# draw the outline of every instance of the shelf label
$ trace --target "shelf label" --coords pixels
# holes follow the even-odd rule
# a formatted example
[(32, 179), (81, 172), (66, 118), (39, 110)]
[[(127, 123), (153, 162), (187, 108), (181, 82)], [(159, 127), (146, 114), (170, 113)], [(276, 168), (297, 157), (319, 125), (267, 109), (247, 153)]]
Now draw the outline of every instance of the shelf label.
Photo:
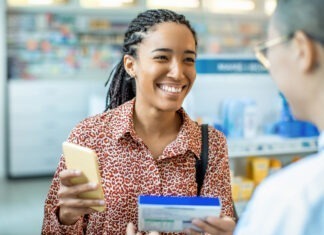
[(198, 59), (196, 63), (196, 67), (198, 75), (199, 74), (229, 74), (236, 73), (243, 74), (241, 73), (248, 74), (266, 74), (269, 72), (255, 59), (221, 59), (211, 58), (209, 59)]

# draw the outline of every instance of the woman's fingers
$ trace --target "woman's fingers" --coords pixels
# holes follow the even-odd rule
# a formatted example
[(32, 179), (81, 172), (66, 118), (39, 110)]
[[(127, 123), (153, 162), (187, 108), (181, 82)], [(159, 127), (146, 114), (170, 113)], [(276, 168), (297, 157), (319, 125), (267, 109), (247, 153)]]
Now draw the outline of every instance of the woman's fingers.
[[(126, 231), (126, 235), (142, 235), (142, 233), (138, 232), (136, 232), (136, 229), (134, 224), (132, 223), (128, 223), (127, 226)], [(153, 232), (149, 232), (149, 235), (159, 235), (159, 233), (154, 231)]]
[(62, 185), (61, 186), (58, 192), (58, 197), (61, 198), (69, 197), (73, 196), (74, 197), (78, 197), (79, 194), (85, 192), (92, 191), (98, 188), (98, 185), (93, 183), (87, 183), (83, 184), (79, 184), (70, 186)]
[[(205, 233), (213, 235), (229, 235), (233, 233), (235, 227), (235, 223), (233, 219), (229, 217), (225, 216), (225, 217), (218, 218), (220, 217), (207, 217), (206, 220), (194, 219), (192, 222), (193, 224), (205, 232)], [(190, 229), (186, 231), (187, 234), (194, 235), (199, 234), (198, 232), (193, 230), (194, 229)]]
[(103, 200), (95, 199), (91, 199), (73, 198), (60, 198), (59, 201), (58, 206), (62, 207), (62, 206), (66, 207), (77, 208), (87, 208), (97, 206), (101, 206), (105, 205), (105, 201)]
[(136, 229), (133, 223), (128, 223), (126, 230), (126, 235), (142, 235), (142, 233), (138, 232), (136, 232)]
[(133, 223), (128, 223), (127, 226), (126, 231), (126, 235), (135, 235), (136, 233), (136, 229)]
[(95, 190), (98, 186), (97, 184), (89, 183), (72, 184), (71, 180), (76, 177), (81, 177), (82, 175), (81, 171), (69, 170), (63, 170), (59, 176), (61, 184), (57, 194), (59, 200), (58, 205), (60, 209), (59, 217), (60, 221), (64, 224), (72, 224), (76, 222), (82, 215), (89, 214), (96, 211), (90, 207), (92, 207), (105, 205), (105, 201), (100, 199), (84, 198), (80, 197), (81, 193), (87, 192)]
[(59, 176), (61, 184), (67, 186), (72, 186), (73, 184), (71, 183), (71, 179), (76, 177), (80, 177), (82, 176), (82, 172), (78, 170), (64, 170), (60, 172)]
[[(228, 232), (232, 232), (234, 230), (235, 226), (235, 222), (232, 218), (227, 216), (224, 216), (220, 218), (214, 217), (207, 217), (206, 222), (211, 225), (215, 228), (216, 228), (220, 231)], [(206, 232), (208, 232), (207, 230)]]

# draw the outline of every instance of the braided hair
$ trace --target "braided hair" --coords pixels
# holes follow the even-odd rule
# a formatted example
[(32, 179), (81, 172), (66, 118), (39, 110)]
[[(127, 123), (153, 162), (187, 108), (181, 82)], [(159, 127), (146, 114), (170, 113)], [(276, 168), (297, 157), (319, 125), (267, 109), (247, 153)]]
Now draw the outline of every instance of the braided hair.
[(139, 14), (136, 18), (131, 21), (126, 32), (124, 36), (124, 40), (122, 48), (122, 57), (120, 61), (114, 68), (110, 74), (108, 79), (105, 85), (107, 86), (109, 83), (109, 87), (106, 98), (106, 106), (105, 111), (115, 108), (124, 103), (130, 100), (135, 97), (136, 93), (136, 86), (135, 81), (126, 71), (124, 67), (123, 59), (124, 55), (130, 55), (136, 58), (137, 46), (143, 39), (150, 29), (157, 24), (165, 22), (173, 22), (186, 25), (192, 33), (194, 37), (195, 41), (195, 45), (197, 46), (197, 41), (196, 34), (194, 30), (191, 26), (188, 20), (186, 20), (185, 16), (166, 9), (156, 9), (152, 10), (148, 10)]

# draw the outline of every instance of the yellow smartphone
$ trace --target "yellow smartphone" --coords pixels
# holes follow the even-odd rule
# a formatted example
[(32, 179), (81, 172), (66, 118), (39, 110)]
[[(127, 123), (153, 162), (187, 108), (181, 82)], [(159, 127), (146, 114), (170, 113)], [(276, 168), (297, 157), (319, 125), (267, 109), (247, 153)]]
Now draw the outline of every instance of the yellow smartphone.
[[(91, 182), (95, 183), (99, 185), (97, 189), (92, 191), (81, 193), (78, 195), (82, 198), (100, 199), (104, 199), (104, 195), (101, 183), (101, 178), (99, 170), (98, 165), (97, 155), (95, 151), (89, 148), (85, 147), (75, 144), (67, 142), (63, 142), (62, 146), (63, 150), (63, 156), (64, 156), (67, 169), (79, 170), (82, 172), (82, 176), (73, 178), (71, 181), (74, 184), (79, 184), (84, 183)], [(92, 208), (98, 211), (104, 211), (105, 206), (95, 206), (90, 208)]]

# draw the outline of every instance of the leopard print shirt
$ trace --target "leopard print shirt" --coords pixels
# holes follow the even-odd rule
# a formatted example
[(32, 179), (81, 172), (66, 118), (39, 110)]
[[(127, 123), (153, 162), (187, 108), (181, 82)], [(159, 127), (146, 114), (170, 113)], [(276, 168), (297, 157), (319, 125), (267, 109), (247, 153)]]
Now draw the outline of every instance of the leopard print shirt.
[[(165, 148), (162, 155), (155, 160), (143, 141), (138, 137), (134, 129), (133, 114), (135, 99), (134, 99), (112, 110), (86, 119), (79, 123), (71, 132), (67, 141), (91, 148), (97, 152), (99, 168), (101, 175), (107, 210), (100, 212), (96, 212), (82, 217), (73, 225), (61, 225), (58, 219), (58, 198), (57, 194), (60, 187), (59, 174), (66, 166), (62, 155), (45, 202), (44, 215), (42, 234), (105, 234), (110, 235), (125, 234), (127, 223), (132, 222), (136, 225), (138, 213), (137, 199), (140, 194), (151, 195), (196, 196), (197, 192), (195, 161), (195, 156), (200, 157), (201, 145), (201, 130), (199, 125), (190, 119), (182, 108), (178, 111), (183, 121), (180, 131), (176, 139)], [(220, 196), (222, 203), (222, 213), (232, 217), (233, 213), (230, 180), (229, 164), (226, 140), (223, 134), (209, 126), (209, 163), (201, 192), (201, 196)]]

